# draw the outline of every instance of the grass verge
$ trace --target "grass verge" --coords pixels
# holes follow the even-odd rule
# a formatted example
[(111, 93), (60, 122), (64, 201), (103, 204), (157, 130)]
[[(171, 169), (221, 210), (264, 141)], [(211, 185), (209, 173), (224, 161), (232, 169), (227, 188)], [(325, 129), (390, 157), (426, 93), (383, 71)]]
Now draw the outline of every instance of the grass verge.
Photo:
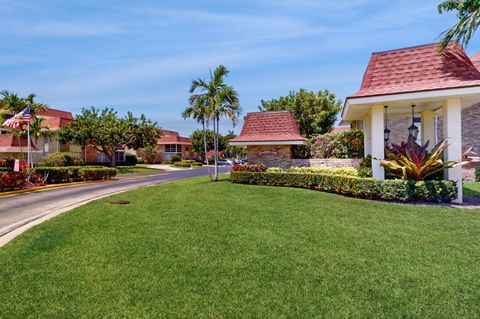
[[(7, 318), (44, 317), (52, 318), (109, 317), (136, 318), (154, 317), (275, 318), (349, 317), (366, 318), (445, 318), (476, 317), (480, 312), (480, 230), (480, 211), (428, 206), (405, 205), (358, 200), (302, 189), (231, 184), (227, 181), (207, 182), (208, 178), (195, 178), (137, 190), (93, 202), (36, 227), (0, 249), (0, 315)], [(128, 199), (132, 204), (123, 206), (109, 205), (110, 200)]]

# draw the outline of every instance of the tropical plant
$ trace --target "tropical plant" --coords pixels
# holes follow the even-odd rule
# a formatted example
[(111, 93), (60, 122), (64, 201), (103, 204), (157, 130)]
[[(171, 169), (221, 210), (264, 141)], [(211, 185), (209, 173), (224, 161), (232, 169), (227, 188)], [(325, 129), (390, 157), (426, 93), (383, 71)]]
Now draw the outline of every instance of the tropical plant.
[[(192, 95), (189, 99), (189, 107), (186, 108), (182, 114), (185, 120), (187, 118), (192, 118), (198, 122), (202, 124), (203, 150), (204, 157), (206, 161), (208, 173), (211, 180), (213, 180), (210, 170), (209, 164), (209, 160), (207, 154), (208, 152), (206, 127), (210, 119), (210, 117), (208, 105), (208, 101), (204, 95)], [(194, 150), (200, 151), (198, 147), (192, 143)]]
[(54, 133), (48, 126), (41, 124), (43, 123), (45, 119), (41, 117), (33, 117), (30, 124), (30, 136), (34, 138), (35, 146), (37, 146), (38, 140), (41, 137), (51, 137), (55, 134)]
[(405, 180), (425, 181), (459, 163), (458, 161), (448, 160), (443, 160), (443, 155), (448, 146), (446, 138), (442, 140), (429, 152), (427, 151), (429, 144), (429, 140), (422, 146), (415, 142), (410, 136), (408, 141), (397, 144), (393, 144), (386, 148), (387, 159), (380, 161), (380, 164), (388, 170), (392, 175), (400, 177)]
[(319, 158), (359, 158), (363, 156), (364, 152), (364, 138), (362, 130), (352, 130), (350, 131), (329, 133), (317, 136), (313, 141), (311, 151), (314, 157)]
[(224, 82), (224, 78), (229, 75), (229, 71), (225, 66), (220, 65), (210, 74), (210, 78), (208, 82), (205, 80), (200, 78), (193, 80), (190, 89), (191, 99), (197, 99), (197, 96), (201, 96), (202, 103), (205, 103), (207, 110), (208, 110), (207, 115), (213, 122), (214, 137), (214, 161), (215, 165), (214, 180), (218, 181), (218, 160), (219, 156), (218, 152), (219, 148), (219, 130), (220, 118), (226, 117), (232, 121), (234, 125), (235, 125), (239, 117), (241, 109), (239, 105), (239, 101), (238, 94), (235, 89)]
[(82, 109), (82, 113), (76, 116), (74, 121), (60, 130), (59, 135), (60, 140), (64, 142), (71, 142), (83, 146), (89, 145), (95, 148), (99, 152), (104, 153), (109, 160), (111, 167), (115, 167), (115, 154), (118, 149), (123, 149), (127, 147), (134, 149), (142, 148), (156, 145), (159, 136), (156, 124), (147, 119), (143, 114), (138, 118), (129, 112), (125, 117), (120, 118), (112, 108), (106, 108), (99, 110), (93, 107), (89, 109)]
[(262, 100), (258, 110), (263, 111), (267, 111), (288, 110), (293, 114), (298, 124), (301, 135), (309, 139), (320, 134), (324, 134), (331, 131), (343, 104), (340, 98), (337, 100), (335, 94), (327, 90), (320, 90), (316, 93), (307, 91), (301, 88), (299, 92), (291, 91), (288, 96), (266, 101)]
[(441, 15), (443, 12), (457, 11), (458, 22), (448, 30), (442, 32), (441, 36), (443, 37), (440, 43), (441, 50), (444, 51), (452, 40), (467, 46), (477, 28), (480, 26), (480, 0), (446, 0), (438, 5), (438, 10)]

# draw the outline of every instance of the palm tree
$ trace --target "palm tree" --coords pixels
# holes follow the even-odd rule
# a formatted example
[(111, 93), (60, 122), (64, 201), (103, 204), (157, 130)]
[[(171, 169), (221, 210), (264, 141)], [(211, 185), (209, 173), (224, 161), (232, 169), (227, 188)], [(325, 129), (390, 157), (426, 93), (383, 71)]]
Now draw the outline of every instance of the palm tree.
[(449, 44), (452, 40), (467, 46), (473, 34), (480, 25), (480, 3), (477, 1), (453, 0), (445, 0), (437, 7), (440, 14), (450, 11), (457, 11), (458, 22), (452, 27), (445, 31), (440, 35), (443, 37), (440, 43), (440, 50), (442, 51), (446, 50)]
[(36, 147), (38, 140), (38, 138), (43, 137), (51, 137), (53, 134), (53, 130), (52, 132), (48, 126), (41, 125), (45, 119), (41, 117), (33, 117), (33, 119), (30, 124), (30, 135), (34, 138)]
[(218, 148), (219, 122), (221, 117), (228, 117), (234, 124), (237, 122), (240, 110), (238, 94), (232, 87), (225, 84), (224, 79), (229, 73), (228, 69), (225, 66), (221, 65), (215, 69), (213, 73), (210, 72), (210, 80), (207, 82), (200, 78), (192, 81), (190, 92), (200, 91), (199, 95), (203, 96), (207, 105), (210, 118), (213, 122), (214, 136), (214, 159), (215, 167), (214, 180), (218, 182)]
[(206, 127), (208, 124), (210, 117), (208, 113), (209, 111), (207, 101), (204, 95), (192, 95), (189, 99), (189, 107), (186, 108), (182, 114), (184, 119), (188, 118), (192, 118), (202, 125), (205, 157), (207, 166), (208, 173), (212, 182), (213, 180), (211, 173), (209, 165), (207, 144), (206, 131)]

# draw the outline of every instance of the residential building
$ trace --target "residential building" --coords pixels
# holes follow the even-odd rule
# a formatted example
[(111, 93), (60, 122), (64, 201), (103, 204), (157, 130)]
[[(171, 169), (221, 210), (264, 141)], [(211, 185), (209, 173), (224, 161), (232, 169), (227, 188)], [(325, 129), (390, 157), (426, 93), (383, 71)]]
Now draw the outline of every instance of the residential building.
[(160, 163), (166, 161), (170, 161), (174, 156), (178, 156), (184, 159), (193, 159), (194, 157), (193, 149), (191, 140), (187, 137), (180, 136), (178, 132), (169, 130), (161, 130), (161, 136), (157, 142), (157, 154), (155, 162)]

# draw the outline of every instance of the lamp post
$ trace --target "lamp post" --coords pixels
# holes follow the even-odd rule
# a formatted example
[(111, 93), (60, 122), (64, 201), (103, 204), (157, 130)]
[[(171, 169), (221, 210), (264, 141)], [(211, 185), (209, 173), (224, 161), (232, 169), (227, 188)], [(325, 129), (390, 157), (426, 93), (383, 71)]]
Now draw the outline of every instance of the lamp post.
[(416, 141), (418, 136), (419, 130), (419, 129), (414, 123), (414, 114), (415, 104), (412, 104), (412, 124), (408, 129), (410, 136), (412, 136), (413, 140)]
[(390, 138), (390, 134), (391, 132), (388, 128), (388, 106), (386, 105), (384, 106), (385, 112), (385, 121), (384, 138), (385, 143), (387, 143), (388, 142)]

